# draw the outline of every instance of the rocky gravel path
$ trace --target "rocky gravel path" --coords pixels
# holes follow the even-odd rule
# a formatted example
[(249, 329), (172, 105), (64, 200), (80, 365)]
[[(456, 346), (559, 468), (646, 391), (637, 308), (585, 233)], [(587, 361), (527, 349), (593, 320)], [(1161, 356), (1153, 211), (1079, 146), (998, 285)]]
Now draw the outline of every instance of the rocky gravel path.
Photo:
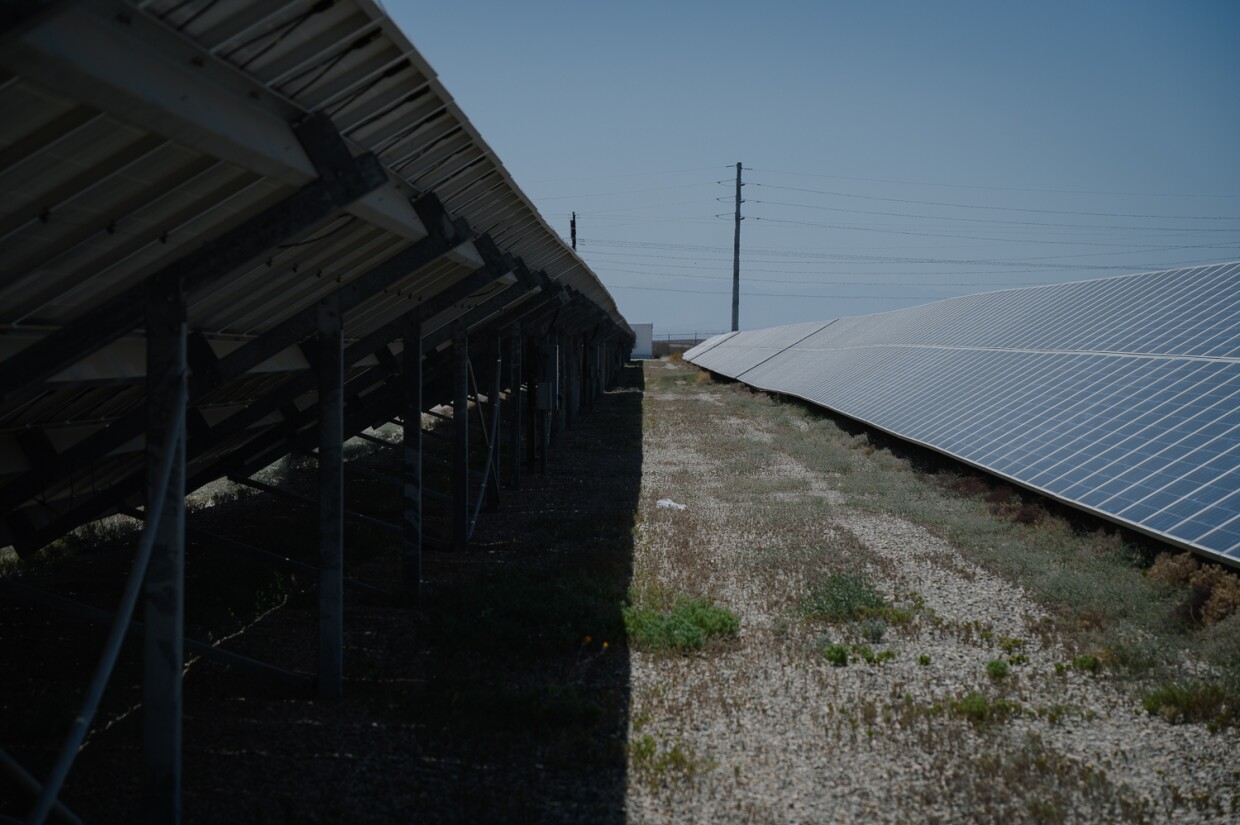
[[(643, 477), (634, 561), (635, 585), (713, 598), (739, 615), (742, 629), (735, 645), (687, 656), (634, 652), (632, 659), (632, 743), (646, 737), (656, 755), (630, 768), (627, 811), (631, 822), (1234, 822), (1240, 820), (1240, 741), (1234, 727), (1212, 732), (1202, 725), (1173, 725), (1144, 711), (1131, 685), (1071, 664), (1072, 653), (1053, 630), (1047, 611), (1020, 586), (981, 569), (921, 525), (856, 506), (846, 480), (773, 448), (776, 406), (733, 386), (701, 385), (694, 368), (654, 362), (647, 367)], [(831, 571), (862, 574), (903, 613), (881, 630), (862, 622), (808, 622), (797, 607), (812, 583)], [(827, 642), (891, 654), (887, 661), (868, 663), (854, 652), (847, 666), (831, 666), (820, 652)], [(655, 501), (668, 496), (687, 505), (686, 511), (655, 508)], [(1009, 674), (995, 679), (986, 671), (990, 661), (1003, 661)]]

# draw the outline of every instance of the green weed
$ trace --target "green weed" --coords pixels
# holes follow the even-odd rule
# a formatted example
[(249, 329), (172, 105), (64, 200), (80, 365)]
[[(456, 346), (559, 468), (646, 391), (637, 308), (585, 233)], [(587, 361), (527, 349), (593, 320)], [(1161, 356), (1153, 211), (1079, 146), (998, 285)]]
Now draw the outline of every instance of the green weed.
[(629, 641), (639, 649), (664, 652), (701, 650), (711, 638), (735, 638), (739, 631), (739, 620), (734, 613), (705, 599), (680, 599), (666, 612), (643, 606), (627, 606), (623, 611), (625, 628)]
[(1142, 703), (1148, 713), (1161, 716), (1171, 723), (1202, 722), (1216, 726), (1229, 724), (1236, 719), (1237, 696), (1219, 685), (1201, 682), (1187, 683), (1168, 683), (1143, 696)]
[(811, 590), (802, 605), (803, 613), (807, 618), (831, 621), (853, 620), (860, 617), (866, 611), (882, 610), (886, 605), (882, 596), (867, 579), (859, 575), (843, 573), (830, 575)]

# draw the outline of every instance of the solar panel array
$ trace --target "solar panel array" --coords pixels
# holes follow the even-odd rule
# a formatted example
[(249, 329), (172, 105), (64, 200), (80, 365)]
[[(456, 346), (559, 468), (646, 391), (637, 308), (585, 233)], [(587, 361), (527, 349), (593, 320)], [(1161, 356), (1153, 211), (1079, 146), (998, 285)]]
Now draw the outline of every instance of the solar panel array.
[(893, 312), (717, 336), (685, 353), (691, 363), (759, 388), (799, 397), (957, 458), (1072, 505), (1232, 564), (1240, 564), (1240, 262), (972, 295)]
[(316, 304), (339, 299), (347, 345), (345, 370), (352, 410), (382, 419), (395, 397), (391, 378), (404, 345), (402, 320), (420, 313), (428, 405), (443, 402), (453, 324), (464, 324), (477, 342), (521, 323), (524, 335), (585, 335), (616, 350), (633, 335), (603, 283), (543, 219), (416, 49), (373, 0), (133, 0), (79, 0), (73, 3), (17, 4), (4, 19), (0, 69), (0, 305), (0, 546), (37, 547), (115, 507), (122, 493), (139, 502), (144, 474), (145, 343), (140, 327), (144, 286), (166, 276), (184, 281), (195, 364), (190, 406), (196, 425), (187, 442), (192, 485), (267, 459), (281, 423), (306, 436), (318, 395), (303, 343), (312, 340)]

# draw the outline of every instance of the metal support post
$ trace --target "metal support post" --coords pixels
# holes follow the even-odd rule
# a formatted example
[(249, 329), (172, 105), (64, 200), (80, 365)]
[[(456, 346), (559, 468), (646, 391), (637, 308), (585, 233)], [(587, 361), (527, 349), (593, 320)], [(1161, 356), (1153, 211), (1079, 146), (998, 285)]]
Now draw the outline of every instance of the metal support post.
[(491, 441), (488, 459), (490, 463), (485, 472), (487, 482), (485, 492), (489, 512), (498, 508), (500, 499), (500, 476), (499, 469), (502, 464), (501, 440), (502, 424), (502, 409), (500, 395), (503, 383), (503, 353), (502, 338), (497, 335), (494, 339), (494, 368), (491, 385), (489, 390), (493, 427), (489, 434)]
[(343, 387), (343, 323), (339, 303), (332, 297), (318, 304), (318, 358), (319, 426), (318, 430), (320, 567), (319, 600), (320, 618), (318, 692), (320, 699), (339, 699), (343, 690), (343, 433), (344, 426)]
[[(144, 646), (143, 713), (143, 820), (149, 823), (173, 823), (180, 822), (183, 641), (184, 632), (185, 440), (184, 422), (175, 418), (187, 391), (187, 334), (185, 300), (180, 279), (169, 279), (161, 289), (152, 289), (147, 298), (147, 457), (147, 503), (164, 497), (164, 507), (155, 529), (154, 543), (143, 584)], [(166, 448), (173, 451), (166, 489), (159, 489), (161, 469), (170, 458), (162, 453)]]
[(521, 402), (522, 370), (522, 337), (518, 326), (512, 330), (509, 340), (509, 357), (510, 373), (509, 384), (511, 393), (510, 398), (509, 428), (510, 471), (509, 482), (512, 489), (519, 489), (522, 457), (522, 406)]
[(564, 369), (565, 375), (564, 398), (564, 426), (567, 431), (575, 426), (576, 412), (577, 379), (576, 370), (576, 355), (575, 336), (570, 334), (564, 336)]
[(527, 349), (525, 362), (528, 366), (525, 371), (526, 391), (526, 424), (528, 431), (526, 435), (526, 443), (528, 466), (532, 472), (537, 466), (540, 438), (538, 403), (538, 388), (540, 379), (540, 364), (538, 340), (532, 334), (527, 340)]
[(423, 403), (422, 392), (422, 327), (421, 318), (411, 314), (404, 323), (402, 377), (403, 399), (402, 421), (403, 441), (403, 464), (404, 532), (402, 574), (405, 591), (416, 599), (420, 597), (422, 551), (422, 428), (421, 424)]
[(468, 404), (469, 373), (468, 336), (465, 326), (459, 323), (453, 326), (454, 389), (453, 402), (454, 452), (452, 526), (453, 544), (454, 550), (466, 550), (468, 543), (469, 513), (469, 427)]

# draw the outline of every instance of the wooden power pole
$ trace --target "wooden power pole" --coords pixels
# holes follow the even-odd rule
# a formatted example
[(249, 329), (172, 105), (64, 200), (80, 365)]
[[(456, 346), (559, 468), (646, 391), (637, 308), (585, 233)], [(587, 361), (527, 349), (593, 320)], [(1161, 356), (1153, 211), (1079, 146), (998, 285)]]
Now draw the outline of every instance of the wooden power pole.
[(739, 264), (741, 209), (742, 165), (739, 161), (736, 165), (735, 225), (734, 233), (733, 289), (732, 302), (732, 316), (731, 331), (739, 331)]
[(573, 212), (570, 223), (571, 246), (574, 251), (577, 249), (577, 244), (576, 219), (575, 212)]

